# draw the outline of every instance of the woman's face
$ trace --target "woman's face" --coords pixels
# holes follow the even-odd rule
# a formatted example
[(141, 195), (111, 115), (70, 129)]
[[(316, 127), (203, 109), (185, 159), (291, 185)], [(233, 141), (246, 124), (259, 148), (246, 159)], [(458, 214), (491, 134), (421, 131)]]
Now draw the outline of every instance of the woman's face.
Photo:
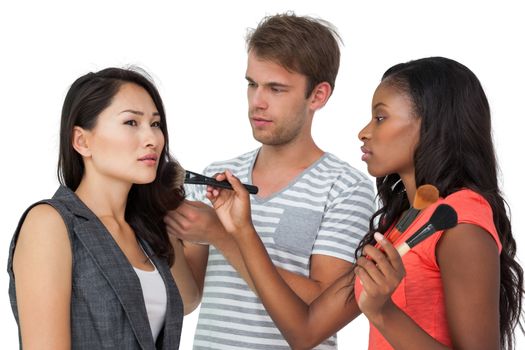
[(368, 171), (373, 177), (381, 177), (396, 173), (402, 177), (409, 176), (414, 176), (414, 152), (419, 141), (420, 119), (414, 115), (412, 103), (408, 95), (386, 81), (380, 84), (374, 94), (372, 104), (372, 119), (359, 133), (358, 137), (363, 143), (362, 149), (363, 153), (362, 160), (367, 163)]
[(86, 166), (86, 176), (93, 172), (105, 177), (132, 184), (144, 184), (154, 181), (161, 153), (164, 147), (165, 140), (161, 128), (161, 118), (151, 97), (145, 89), (133, 83), (126, 83), (121, 86), (108, 107), (101, 112), (93, 129), (85, 132), (85, 140), (88, 151), (88, 157), (84, 156), (84, 162)]

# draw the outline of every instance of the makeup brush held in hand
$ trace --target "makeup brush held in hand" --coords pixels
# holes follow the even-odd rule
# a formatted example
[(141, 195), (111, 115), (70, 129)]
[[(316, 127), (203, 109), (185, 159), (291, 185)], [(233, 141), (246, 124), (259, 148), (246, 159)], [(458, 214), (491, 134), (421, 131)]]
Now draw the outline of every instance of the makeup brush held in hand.
[[(218, 181), (211, 177), (209, 177), (193, 172), (185, 170), (176, 160), (172, 160), (167, 165), (163, 174), (161, 181), (167, 188), (177, 190), (181, 189), (185, 183), (187, 184), (208, 185), (228, 189), (232, 189), (231, 185), (226, 181)], [(243, 184), (250, 194), (255, 194), (259, 191), (256, 186)]]
[[(233, 190), (231, 185), (227, 180), (222, 181), (218, 181), (214, 178), (205, 176), (200, 174), (189, 171), (186, 171), (184, 181), (185, 184), (190, 184), (207, 185), (222, 188)], [(255, 185), (242, 184), (247, 190), (251, 194), (257, 194), (258, 189)]]
[(420, 186), (417, 188), (413, 204), (406, 212), (404, 216), (402, 217), (388, 236), (388, 238), (391, 242), (395, 242), (398, 237), (410, 226), (417, 216), (421, 210), (425, 209), (429, 206), (437, 201), (439, 197), (439, 193), (438, 189), (434, 186), (429, 184), (425, 184)]
[(446, 204), (440, 204), (433, 213), (428, 222), (424, 225), (403, 243), (396, 248), (401, 256), (405, 254), (417, 244), (430, 236), (437, 231), (449, 229), (457, 225), (457, 213), (452, 207)]

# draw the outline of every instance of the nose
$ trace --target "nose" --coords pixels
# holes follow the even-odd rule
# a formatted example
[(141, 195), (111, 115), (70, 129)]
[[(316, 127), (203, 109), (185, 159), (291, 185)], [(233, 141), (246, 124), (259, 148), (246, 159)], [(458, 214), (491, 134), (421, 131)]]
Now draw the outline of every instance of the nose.
[(255, 88), (250, 88), (248, 91), (248, 101), (250, 105), (251, 109), (266, 109), (268, 106), (264, 92), (262, 88), (260, 87), (253, 87)]
[(358, 134), (358, 139), (362, 141), (369, 140), (371, 136), (371, 130), (370, 126), (371, 122), (369, 122)]
[(159, 146), (163, 147), (164, 137), (164, 136), (160, 128), (152, 127), (149, 125), (145, 125), (142, 132), (142, 144), (147, 148), (156, 148)]

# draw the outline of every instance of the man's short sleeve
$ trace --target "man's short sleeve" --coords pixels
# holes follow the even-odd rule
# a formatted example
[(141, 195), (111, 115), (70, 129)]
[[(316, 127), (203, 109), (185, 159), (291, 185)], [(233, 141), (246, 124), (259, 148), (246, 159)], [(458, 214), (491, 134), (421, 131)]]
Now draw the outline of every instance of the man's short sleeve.
[(330, 196), (331, 200), (327, 205), (313, 249), (312, 254), (328, 255), (354, 263), (355, 261), (355, 251), (359, 243), (363, 237), (368, 231), (370, 218), (375, 211), (374, 196), (374, 190), (371, 182), (367, 177), (357, 182), (350, 184), (340, 179), (335, 183), (331, 191)]

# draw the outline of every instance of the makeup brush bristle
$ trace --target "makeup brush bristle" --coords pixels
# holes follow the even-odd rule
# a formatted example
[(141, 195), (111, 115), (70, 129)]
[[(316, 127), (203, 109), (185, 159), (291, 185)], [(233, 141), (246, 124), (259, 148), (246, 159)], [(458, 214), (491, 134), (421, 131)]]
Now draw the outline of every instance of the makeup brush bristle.
[(418, 186), (414, 200), (413, 207), (420, 210), (425, 208), (434, 203), (438, 200), (439, 196), (439, 190), (435, 186), (428, 184)]
[(429, 223), (433, 225), (437, 231), (448, 229), (457, 225), (457, 214), (455, 210), (450, 206), (446, 204), (440, 204), (436, 209), (429, 220)]
[(178, 190), (182, 188), (184, 183), (185, 171), (182, 167), (178, 162), (174, 160), (167, 163), (161, 179), (162, 182), (165, 187), (170, 190)]
[(185, 177), (185, 171), (180, 164), (176, 161), (174, 163), (175, 173), (173, 183), (173, 187), (175, 188), (179, 188), (183, 186)]
[(407, 239), (405, 243), (403, 243), (407, 246), (403, 249), (402, 248), (403, 254), (406, 253), (406, 249), (410, 249), (437, 231), (448, 229), (454, 227), (457, 223), (457, 214), (455, 210), (450, 206), (446, 204), (440, 204), (435, 210), (428, 222)]

